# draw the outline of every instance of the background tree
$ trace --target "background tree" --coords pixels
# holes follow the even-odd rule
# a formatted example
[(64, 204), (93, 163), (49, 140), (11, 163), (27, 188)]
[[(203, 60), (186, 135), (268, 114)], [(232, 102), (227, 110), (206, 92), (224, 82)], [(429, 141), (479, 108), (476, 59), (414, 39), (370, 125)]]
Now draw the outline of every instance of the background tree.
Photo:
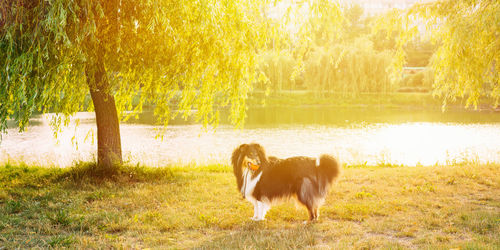
[[(265, 36), (260, 33), (259, 8), (261, 1), (243, 0), (208, 0), (192, 1), (188, 0), (170, 1), (153, 0), (147, 1), (123, 0), (1, 0), (0, 8), (0, 131), (5, 132), (8, 119), (16, 120), (21, 131), (25, 128), (31, 115), (35, 112), (63, 114), (55, 119), (56, 124), (67, 123), (70, 115), (85, 108), (94, 109), (96, 114), (98, 149), (98, 165), (108, 169), (122, 160), (119, 124), (119, 119), (141, 112), (146, 101), (156, 106), (154, 112), (160, 124), (166, 125), (171, 117), (180, 114), (188, 116), (193, 108), (197, 108), (196, 119), (204, 124), (217, 123), (220, 118), (216, 106), (230, 106), (230, 119), (235, 124), (241, 124), (245, 116), (245, 100), (254, 78), (255, 53)], [(125, 117), (121, 114), (125, 109), (135, 111)], [(140, 97), (137, 104), (132, 105), (133, 97)], [(175, 97), (178, 102), (170, 101)], [(90, 92), (91, 102), (87, 96)]]
[(363, 12), (364, 14), (364, 9), (358, 4), (352, 4), (344, 6), (343, 10), (345, 18), (344, 23), (342, 27), (342, 32), (344, 40), (352, 41), (356, 38), (367, 33), (366, 24), (364, 20), (362, 20)]
[(467, 98), (466, 106), (472, 105), (476, 108), (482, 95), (495, 98), (495, 106), (498, 106), (498, 101), (500, 97), (500, 14), (500, 2), (493, 0), (462, 0), (458, 1), (442, 0), (440, 1), (414, 5), (410, 10), (392, 12), (379, 23), (379, 28), (387, 28), (391, 30), (402, 30), (399, 34), (396, 44), (397, 51), (393, 67), (396, 76), (400, 76), (399, 72), (405, 61), (404, 46), (418, 35), (422, 25), (417, 25), (423, 22), (430, 33), (432, 40), (438, 47), (431, 63), (434, 74), (434, 93), (444, 99), (444, 107), (448, 102), (453, 101), (458, 97)]

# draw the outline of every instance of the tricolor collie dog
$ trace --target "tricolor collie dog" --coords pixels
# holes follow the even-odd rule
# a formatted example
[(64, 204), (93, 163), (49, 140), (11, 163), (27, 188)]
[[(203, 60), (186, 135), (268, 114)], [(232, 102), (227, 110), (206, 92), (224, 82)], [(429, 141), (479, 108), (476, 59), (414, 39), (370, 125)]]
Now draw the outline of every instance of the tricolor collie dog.
[(251, 219), (257, 221), (264, 220), (266, 213), (270, 208), (272, 203), (283, 198), (295, 197), (302, 204), (308, 209), (310, 221), (317, 220), (319, 215), (319, 209), (324, 200), (330, 185), (339, 174), (339, 167), (337, 161), (332, 157), (328, 155), (323, 155), (318, 159), (307, 157), (295, 157), (284, 159), (280, 159), (271, 156), (267, 157), (262, 146), (254, 143), (255, 144), (243, 144), (236, 148), (232, 154), (232, 159), (231, 159), (238, 188), (244, 198), (251, 202), (254, 206), (254, 215)]

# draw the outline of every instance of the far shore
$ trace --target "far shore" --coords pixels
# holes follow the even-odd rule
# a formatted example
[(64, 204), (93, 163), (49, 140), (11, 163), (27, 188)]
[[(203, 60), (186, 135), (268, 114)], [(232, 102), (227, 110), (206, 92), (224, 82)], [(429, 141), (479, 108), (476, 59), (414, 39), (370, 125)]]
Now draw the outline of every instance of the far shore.
[(489, 98), (484, 97), (480, 99), (477, 108), (472, 105), (466, 108), (466, 98), (458, 98), (453, 102), (443, 105), (442, 98), (435, 96), (430, 92), (400, 92), (378, 93), (363, 93), (355, 95), (346, 95), (339, 93), (316, 93), (308, 91), (283, 91), (266, 95), (264, 91), (256, 91), (251, 93), (248, 102), (249, 107), (280, 106), (331, 106), (361, 108), (396, 108), (426, 110), (446, 110), (478, 112), (479, 111), (489, 111), (500, 112), (500, 107), (495, 107), (495, 101)]

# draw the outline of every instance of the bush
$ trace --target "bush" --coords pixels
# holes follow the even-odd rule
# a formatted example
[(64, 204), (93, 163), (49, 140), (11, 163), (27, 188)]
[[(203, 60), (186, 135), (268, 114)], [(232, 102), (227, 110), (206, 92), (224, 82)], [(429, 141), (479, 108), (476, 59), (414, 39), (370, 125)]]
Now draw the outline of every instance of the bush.
[(400, 87), (405, 88), (416, 88), (428, 89), (428, 90), (432, 89), (433, 81), (433, 74), (432, 69), (428, 68), (426, 69), (417, 73), (406, 75), (403, 78), (400, 83)]
[(424, 72), (422, 71), (421, 71), (417, 73), (412, 75), (411, 81), (410, 83), (412, 87), (422, 87), (423, 85), (424, 76)]
[(423, 72), (424, 77), (423, 78), (423, 86), (427, 88), (432, 89), (434, 82), (434, 72), (431, 67), (427, 67)]

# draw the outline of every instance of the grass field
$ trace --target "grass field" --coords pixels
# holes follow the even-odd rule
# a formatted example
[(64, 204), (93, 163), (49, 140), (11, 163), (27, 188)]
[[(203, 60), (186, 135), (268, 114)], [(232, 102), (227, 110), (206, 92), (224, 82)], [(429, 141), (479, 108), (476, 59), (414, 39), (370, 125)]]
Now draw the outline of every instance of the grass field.
[(7, 165), (0, 167), (0, 249), (41, 247), (100, 248), (248, 248), (348, 248), (367, 249), (376, 248), (399, 249), (413, 248), (442, 249), (500, 249), (500, 169), (498, 165), (474, 165), (419, 167), (363, 167), (344, 169), (340, 178), (332, 187), (317, 223), (303, 224), (307, 217), (307, 210), (290, 202), (272, 208), (264, 222), (254, 222), (249, 219), (253, 214), (251, 203), (242, 200), (236, 189), (234, 177), (227, 166), (188, 167), (182, 168), (124, 168), (111, 180), (92, 177), (87, 163), (68, 169), (57, 169)]

